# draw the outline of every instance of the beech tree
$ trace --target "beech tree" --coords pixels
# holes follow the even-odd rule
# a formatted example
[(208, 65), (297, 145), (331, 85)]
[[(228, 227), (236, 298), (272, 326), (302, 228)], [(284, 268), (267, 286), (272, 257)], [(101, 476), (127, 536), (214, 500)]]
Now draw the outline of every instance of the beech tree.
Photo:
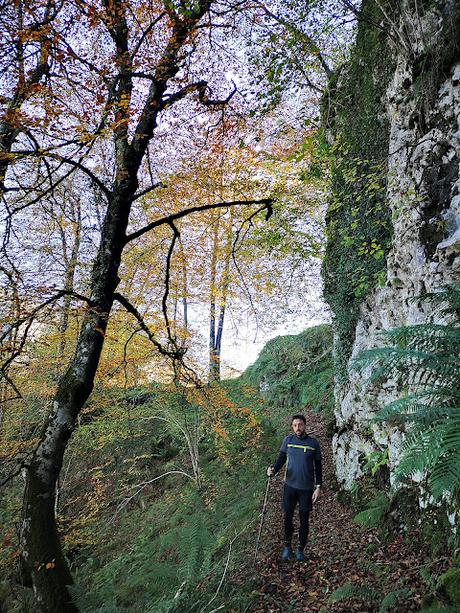
[[(71, 290), (72, 254), (69, 261), (69, 285), (56, 292), (16, 321), (16, 329), (29, 323), (38, 309), (69, 295), (82, 301), (86, 309), (77, 336), (74, 354), (60, 379), (37, 446), (26, 466), (27, 478), (21, 535), (23, 564), (33, 586), (38, 610), (49, 612), (77, 611), (68, 591), (72, 578), (61, 547), (55, 516), (56, 485), (67, 444), (76, 426), (78, 416), (93, 387), (110, 315), (116, 300), (133, 316), (161, 353), (176, 362), (182, 359), (184, 350), (178, 343), (169, 324), (166, 307), (169, 289), (167, 276), (163, 301), (167, 333), (167, 342), (160, 343), (149, 330), (136, 307), (117, 291), (122, 254), (126, 246), (146, 233), (167, 226), (172, 236), (166, 259), (166, 274), (179, 237), (178, 220), (199, 211), (254, 205), (270, 210), (271, 199), (221, 201), (194, 206), (158, 217), (140, 228), (128, 228), (133, 204), (159, 185), (153, 180), (146, 184), (144, 177), (149, 177), (149, 149), (167, 112), (174, 119), (173, 111), (187, 97), (193, 97), (193, 105), (212, 111), (221, 111), (235, 95), (236, 89), (229, 86), (220, 98), (213, 96), (208, 81), (200, 77), (195, 52), (206, 41), (203, 32), (212, 33), (215, 22), (224, 27), (233, 7), (214, 6), (212, 1), (148, 3), (119, 0), (104, 0), (99, 4), (78, 0), (62, 8), (58, 21), (60, 60), (53, 65), (56, 72), (51, 104), (48, 98), (41, 108), (42, 117), (24, 138), (14, 141), (16, 127), (10, 126), (5, 142), (4, 173), (6, 189), (28, 199), (21, 207), (30, 207), (39, 190), (36, 185), (27, 190), (16, 178), (28, 167), (44, 165), (50, 191), (71, 171), (89, 178), (103, 202), (99, 242), (86, 293), (81, 295)], [(19, 207), (18, 200), (13, 198), (9, 210), (13, 218)], [(50, 67), (45, 59), (37, 68), (40, 75)], [(15, 104), (21, 104), (24, 98), (22, 93)]]

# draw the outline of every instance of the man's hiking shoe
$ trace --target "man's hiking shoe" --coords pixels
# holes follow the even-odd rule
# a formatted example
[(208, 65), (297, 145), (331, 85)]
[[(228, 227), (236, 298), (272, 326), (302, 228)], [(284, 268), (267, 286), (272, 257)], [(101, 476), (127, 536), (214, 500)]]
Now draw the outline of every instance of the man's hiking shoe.
[(284, 547), (282, 554), (282, 561), (288, 561), (290, 557), (292, 554), (292, 550), (290, 547), (286, 546), (287, 547)]
[(300, 548), (296, 550), (295, 555), (296, 560), (300, 562), (304, 562), (305, 561), (305, 557), (303, 549), (300, 549)]

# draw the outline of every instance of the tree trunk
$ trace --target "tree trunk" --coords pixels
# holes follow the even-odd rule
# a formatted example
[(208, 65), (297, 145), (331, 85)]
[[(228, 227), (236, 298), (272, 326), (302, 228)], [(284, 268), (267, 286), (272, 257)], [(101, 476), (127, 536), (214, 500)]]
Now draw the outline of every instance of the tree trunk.
[(188, 331), (188, 298), (187, 300), (188, 292), (187, 265), (184, 251), (182, 241), (180, 241), (181, 254), (182, 258), (183, 283), (183, 289), (182, 287), (183, 295), (182, 302), (183, 306), (183, 310), (184, 328), (186, 335)]
[(212, 250), (210, 269), (210, 319), (209, 342), (209, 373), (208, 378), (210, 382), (219, 378), (218, 375), (218, 370), (215, 353), (216, 327), (216, 311), (217, 289), (217, 260), (219, 225), (219, 219), (217, 219), (214, 226)]
[(91, 306), (87, 311), (81, 327), (75, 353), (66, 372), (59, 383), (52, 410), (45, 426), (42, 437), (29, 467), (24, 507), (21, 539), (23, 564), (31, 578), (38, 610), (45, 613), (58, 613), (79, 611), (72, 602), (67, 586), (73, 581), (61, 548), (54, 511), (56, 484), (60, 472), (67, 443), (76, 425), (77, 416), (91, 392), (103, 345), (104, 336), (116, 288), (119, 282), (118, 272), (132, 198), (138, 183), (134, 180), (131, 185), (119, 192), (114, 191), (109, 203), (98, 253), (92, 273), (91, 284)]
[[(0, 265), (0, 269), (7, 278), (9, 282), (9, 288), (11, 291), (11, 299), (6, 291), (4, 296), (5, 300), (2, 308), (0, 312), (3, 320), (13, 322), (19, 318), (21, 313), (21, 305), (17, 281), (14, 272)], [(18, 329), (6, 322), (0, 330), (1, 334), (5, 334), (3, 341), (3, 346), (0, 342), (0, 352), (4, 356), (8, 354), (10, 356), (14, 352), (17, 341)], [(6, 377), (8, 366), (3, 366), (3, 371), (0, 375), (0, 436), (2, 431), (4, 406), (7, 399), (8, 382)]]
[(70, 258), (66, 250), (65, 235), (63, 238), (63, 246), (64, 260), (66, 267), (64, 283), (64, 289), (69, 293), (63, 297), (63, 308), (59, 327), (60, 337), (59, 356), (62, 360), (64, 356), (66, 345), (66, 333), (68, 328), (72, 296), (69, 294), (74, 291), (74, 282), (77, 265), (81, 239), (81, 204), (77, 201), (76, 210), (72, 210), (73, 218), (73, 242)]
[[(230, 266), (232, 253), (233, 239), (232, 223), (233, 215), (230, 211), (230, 219), (229, 226), (227, 230), (227, 240), (225, 248), (225, 260), (219, 290), (215, 289), (214, 302), (214, 309), (211, 310), (211, 323), (213, 335), (210, 338), (210, 364), (209, 381), (220, 381), (221, 373), (221, 352), (223, 331), (228, 291), (230, 280)], [(216, 317), (216, 303), (219, 295), (219, 316), (217, 321)], [(214, 263), (214, 270), (216, 267), (216, 263)], [(216, 283), (215, 277), (213, 282)]]

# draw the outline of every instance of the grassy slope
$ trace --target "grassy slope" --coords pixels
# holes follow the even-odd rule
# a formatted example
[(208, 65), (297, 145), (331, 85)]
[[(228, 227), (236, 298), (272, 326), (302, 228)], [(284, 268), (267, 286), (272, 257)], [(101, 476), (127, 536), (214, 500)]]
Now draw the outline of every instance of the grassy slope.
[(267, 403), (273, 407), (276, 416), (277, 410), (295, 412), (307, 408), (317, 411), (322, 411), (330, 426), (333, 427), (333, 379), (332, 334), (331, 326), (325, 324), (304, 330), (301, 334), (276, 337), (268, 342), (261, 352), (256, 362), (248, 368), (242, 377), (242, 381), (262, 390), (262, 395)]

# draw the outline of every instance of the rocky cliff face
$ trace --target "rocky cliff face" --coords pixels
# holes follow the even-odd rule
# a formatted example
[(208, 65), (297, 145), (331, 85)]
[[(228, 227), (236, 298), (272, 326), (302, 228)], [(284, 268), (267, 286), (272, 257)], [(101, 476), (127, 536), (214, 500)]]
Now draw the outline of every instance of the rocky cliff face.
[[(420, 14), (418, 3), (403, 2), (397, 14), (384, 11), (381, 22), (389, 29), (387, 43), (392, 55), (393, 64), (392, 73), (381, 101), (381, 109), (388, 124), (388, 158), (386, 172), (385, 201), (391, 210), (393, 234), (387, 254), (384, 285), (369, 291), (360, 305), (354, 321), (354, 337), (348, 357), (352, 359), (363, 349), (382, 345), (381, 332), (397, 326), (436, 320), (437, 314), (416, 299), (424, 290), (435, 291), (460, 277), (460, 20), (458, 2), (433, 2)], [(344, 489), (350, 489), (354, 480), (362, 474), (363, 459), (375, 450), (388, 450), (389, 477), (397, 461), (403, 435), (397, 428), (369, 425), (368, 419), (380, 408), (395, 398), (398, 392), (396, 381), (389, 380), (379, 386), (365, 384), (366, 373), (348, 370), (345, 378), (336, 385), (336, 417), (338, 430), (333, 440), (337, 476)]]

